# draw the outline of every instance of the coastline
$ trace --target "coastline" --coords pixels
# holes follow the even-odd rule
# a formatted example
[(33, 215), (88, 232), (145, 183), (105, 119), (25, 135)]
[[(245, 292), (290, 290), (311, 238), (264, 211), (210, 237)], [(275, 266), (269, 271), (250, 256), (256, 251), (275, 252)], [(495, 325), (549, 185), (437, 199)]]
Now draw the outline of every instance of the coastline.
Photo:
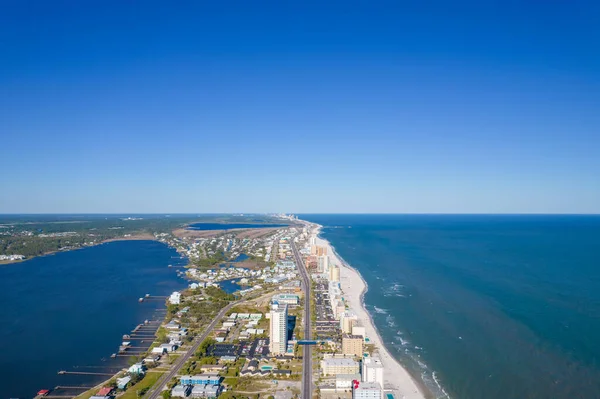
[[(434, 397), (425, 387), (414, 379), (403, 365), (397, 359), (393, 357), (384, 343), (364, 302), (364, 297), (368, 289), (368, 285), (358, 270), (349, 265), (335, 250), (329, 241), (317, 235), (318, 245), (325, 246), (333, 263), (340, 264), (340, 285), (350, 309), (356, 314), (364, 326), (371, 344), (376, 345), (376, 350), (385, 368), (384, 377), (385, 391), (394, 391), (397, 399), (428, 399)], [(319, 234), (323, 226), (319, 226)]]
[[(108, 239), (99, 242), (92, 245), (86, 245), (76, 248), (68, 249), (63, 251), (59, 250), (46, 252), (42, 254), (30, 257), (23, 259), (11, 261), (0, 261), (0, 265), (9, 265), (13, 264), (26, 262), (40, 257), (50, 256), (58, 253), (65, 252), (75, 251), (100, 245), (111, 242), (122, 241), (157, 241), (162, 242), (153, 235), (149, 233), (141, 233), (143, 234), (138, 234), (127, 237), (120, 237)], [(167, 242), (166, 245), (170, 246)]]

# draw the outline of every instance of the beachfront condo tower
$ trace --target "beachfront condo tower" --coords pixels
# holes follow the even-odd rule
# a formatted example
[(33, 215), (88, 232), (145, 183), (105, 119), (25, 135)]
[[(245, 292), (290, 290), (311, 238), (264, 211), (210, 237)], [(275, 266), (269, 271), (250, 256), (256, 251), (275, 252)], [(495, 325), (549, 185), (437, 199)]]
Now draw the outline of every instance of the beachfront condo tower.
[(274, 355), (286, 353), (287, 341), (287, 319), (288, 313), (286, 304), (281, 304), (277, 302), (273, 302), (270, 313), (270, 343), (269, 345), (270, 353)]

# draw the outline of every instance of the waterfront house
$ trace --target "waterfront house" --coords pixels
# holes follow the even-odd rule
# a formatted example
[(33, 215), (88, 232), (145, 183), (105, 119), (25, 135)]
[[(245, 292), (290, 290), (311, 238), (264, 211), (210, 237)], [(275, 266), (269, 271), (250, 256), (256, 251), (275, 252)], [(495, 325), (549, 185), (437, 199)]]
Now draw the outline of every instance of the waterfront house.
[(157, 347), (152, 348), (152, 353), (155, 354), (162, 354), (175, 351), (177, 348), (177, 346), (173, 344), (162, 344)]
[(181, 293), (174, 291), (169, 298), (169, 302), (172, 304), (180, 304), (181, 297)]
[(164, 328), (171, 330), (179, 330), (181, 326), (180, 325), (180, 324), (173, 320), (172, 320), (164, 326), (166, 327)]
[(131, 380), (131, 377), (129, 376), (124, 376), (126, 377), (118, 378), (117, 381), (117, 388), (122, 389), (126, 389)]
[(111, 396), (113, 389), (112, 387), (104, 387), (100, 389), (96, 395), (99, 396), (105, 397), (106, 396)]
[(128, 368), (128, 373), (133, 374), (144, 374), (145, 370), (145, 369), (144, 365), (140, 362), (141, 363), (136, 363)]

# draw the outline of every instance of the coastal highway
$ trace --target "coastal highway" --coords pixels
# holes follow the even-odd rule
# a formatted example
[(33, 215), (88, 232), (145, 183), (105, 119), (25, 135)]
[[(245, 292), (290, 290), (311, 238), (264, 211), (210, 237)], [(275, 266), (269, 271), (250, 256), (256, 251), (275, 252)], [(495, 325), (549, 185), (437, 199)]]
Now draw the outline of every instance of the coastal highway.
[[(296, 264), (301, 275), (303, 282), (305, 297), (305, 305), (304, 324), (305, 330), (303, 339), (310, 340), (312, 331), (311, 329), (310, 300), (311, 283), (309, 275), (304, 263), (299, 253), (293, 240), (291, 240), (291, 247), (295, 258)], [(312, 347), (309, 345), (303, 345), (303, 370), (301, 390), (301, 399), (312, 399)]]
[(229, 304), (222, 309), (200, 336), (196, 338), (191, 348), (183, 355), (178, 358), (169, 372), (162, 375), (153, 387), (149, 390), (145, 396), (146, 399), (157, 399), (161, 394), (166, 384), (174, 377), (175, 377), (181, 368), (196, 351), (200, 345), (209, 335), (218, 323), (230, 309), (238, 303), (238, 301)]

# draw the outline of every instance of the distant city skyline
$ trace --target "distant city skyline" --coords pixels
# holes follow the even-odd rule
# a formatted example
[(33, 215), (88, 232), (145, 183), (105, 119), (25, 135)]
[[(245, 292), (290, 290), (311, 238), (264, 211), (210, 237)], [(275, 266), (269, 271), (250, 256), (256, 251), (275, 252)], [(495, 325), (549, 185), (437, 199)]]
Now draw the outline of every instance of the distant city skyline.
[(379, 4), (351, 2), (288, 5), (272, 1), (259, 6), (241, 2), (212, 4), (196, 3), (175, 6), (149, 1), (142, 6), (106, 0), (95, 6), (77, 2), (53, 3), (37, 2), (3, 4), (0, 14), (3, 60), (0, 70), (0, 213), (573, 213), (600, 213), (600, 60), (594, 50), (600, 41), (599, 4), (521, 2), (513, 4), (383, 2)]

